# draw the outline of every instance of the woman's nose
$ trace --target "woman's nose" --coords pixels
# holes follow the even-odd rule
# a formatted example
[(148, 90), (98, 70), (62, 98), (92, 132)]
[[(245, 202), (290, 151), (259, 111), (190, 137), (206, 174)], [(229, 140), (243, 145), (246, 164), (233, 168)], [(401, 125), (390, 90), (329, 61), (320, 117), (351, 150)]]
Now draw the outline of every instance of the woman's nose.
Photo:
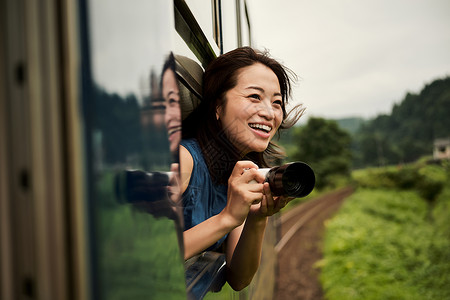
[(266, 103), (262, 102), (258, 111), (258, 114), (263, 117), (269, 120), (273, 119), (275, 116), (274, 110), (273, 110), (272, 106)]

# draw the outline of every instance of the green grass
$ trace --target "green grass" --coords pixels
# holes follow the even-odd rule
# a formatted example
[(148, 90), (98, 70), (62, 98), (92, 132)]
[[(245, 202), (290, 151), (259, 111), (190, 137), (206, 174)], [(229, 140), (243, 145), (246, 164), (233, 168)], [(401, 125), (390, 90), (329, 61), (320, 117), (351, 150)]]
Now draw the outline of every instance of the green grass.
[[(424, 199), (417, 189), (400, 189), (386, 179), (382, 178), (384, 187), (376, 187), (377, 183), (368, 181), (372, 188), (361, 188), (346, 201), (337, 215), (326, 223), (326, 232), (324, 244), (324, 258), (317, 265), (321, 270), (321, 280), (327, 300), (328, 299), (450, 299), (450, 228), (448, 220), (450, 215), (450, 189), (448, 185), (437, 195), (432, 203)], [(364, 177), (363, 170), (359, 175)]]
[(98, 180), (97, 191), (96, 237), (97, 266), (99, 273), (101, 299), (125, 299), (186, 299), (183, 259), (180, 252), (174, 222), (166, 218), (155, 218), (150, 214), (139, 211), (129, 204), (120, 204), (115, 200), (112, 192), (113, 180), (113, 173), (106, 173)]

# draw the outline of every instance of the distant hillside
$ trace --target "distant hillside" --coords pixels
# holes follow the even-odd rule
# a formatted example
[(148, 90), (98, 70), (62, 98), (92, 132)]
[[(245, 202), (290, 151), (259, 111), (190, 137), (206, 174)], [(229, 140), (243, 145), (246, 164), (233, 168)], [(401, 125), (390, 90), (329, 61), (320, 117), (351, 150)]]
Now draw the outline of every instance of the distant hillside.
[(380, 115), (362, 124), (361, 128), (354, 137), (355, 166), (395, 164), (414, 161), (423, 156), (432, 154), (434, 139), (450, 137), (450, 76), (442, 79), (438, 79), (425, 86), (419, 94), (408, 93), (399, 104), (395, 104), (390, 115)]
[(358, 117), (350, 117), (348, 118), (337, 119), (333, 120), (336, 121), (340, 128), (341, 128), (347, 131), (353, 136), (366, 121), (365, 119)]

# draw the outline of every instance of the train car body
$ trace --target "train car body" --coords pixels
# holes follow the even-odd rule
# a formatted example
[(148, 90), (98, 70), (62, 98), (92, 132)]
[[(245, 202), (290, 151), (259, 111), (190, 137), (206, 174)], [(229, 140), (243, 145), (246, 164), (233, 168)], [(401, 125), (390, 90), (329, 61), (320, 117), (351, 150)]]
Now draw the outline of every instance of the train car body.
[[(276, 217), (271, 218), (265, 237), (260, 269), (249, 287), (238, 293), (223, 285), (224, 256), (216, 253), (205, 253), (187, 262), (183, 261), (182, 220), (181, 205), (165, 193), (177, 158), (168, 136), (167, 107), (161, 94), (163, 67), (172, 58), (181, 97), (181, 112), (183, 117), (193, 109), (201, 96), (201, 71), (213, 58), (238, 46), (251, 45), (251, 26), (245, 1), (195, 0), (109, 1), (87, 0), (70, 1), (48, 0), (39, 1), (7, 0), (1, 2), (0, 54), (0, 179), (1, 299), (194, 299), (198, 298), (231, 299), (271, 299), (275, 286), (276, 255), (273, 246), (277, 240)], [(197, 286), (199, 279), (208, 277), (210, 284), (203, 290)], [(136, 182), (146, 183), (145, 191), (133, 189)]]

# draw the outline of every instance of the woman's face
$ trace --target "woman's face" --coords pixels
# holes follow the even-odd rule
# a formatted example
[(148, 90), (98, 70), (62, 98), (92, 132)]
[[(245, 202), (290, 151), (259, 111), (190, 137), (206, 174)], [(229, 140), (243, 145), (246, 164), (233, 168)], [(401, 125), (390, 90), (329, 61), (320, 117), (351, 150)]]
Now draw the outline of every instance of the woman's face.
[(226, 136), (239, 151), (243, 155), (253, 151), (258, 152), (264, 151), (277, 131), (283, 119), (283, 113), (282, 108), (283, 102), (278, 79), (273, 71), (259, 62), (238, 71), (236, 86), (225, 93), (225, 102), (223, 106), (218, 107), (216, 117), (218, 117)]
[(179, 90), (174, 72), (170, 69), (168, 69), (163, 73), (162, 84), (162, 94), (165, 101), (166, 110), (165, 111), (165, 121), (166, 127), (168, 131), (168, 136), (170, 145), (170, 149), (173, 154), (178, 148), (181, 138), (181, 122), (180, 99)]

